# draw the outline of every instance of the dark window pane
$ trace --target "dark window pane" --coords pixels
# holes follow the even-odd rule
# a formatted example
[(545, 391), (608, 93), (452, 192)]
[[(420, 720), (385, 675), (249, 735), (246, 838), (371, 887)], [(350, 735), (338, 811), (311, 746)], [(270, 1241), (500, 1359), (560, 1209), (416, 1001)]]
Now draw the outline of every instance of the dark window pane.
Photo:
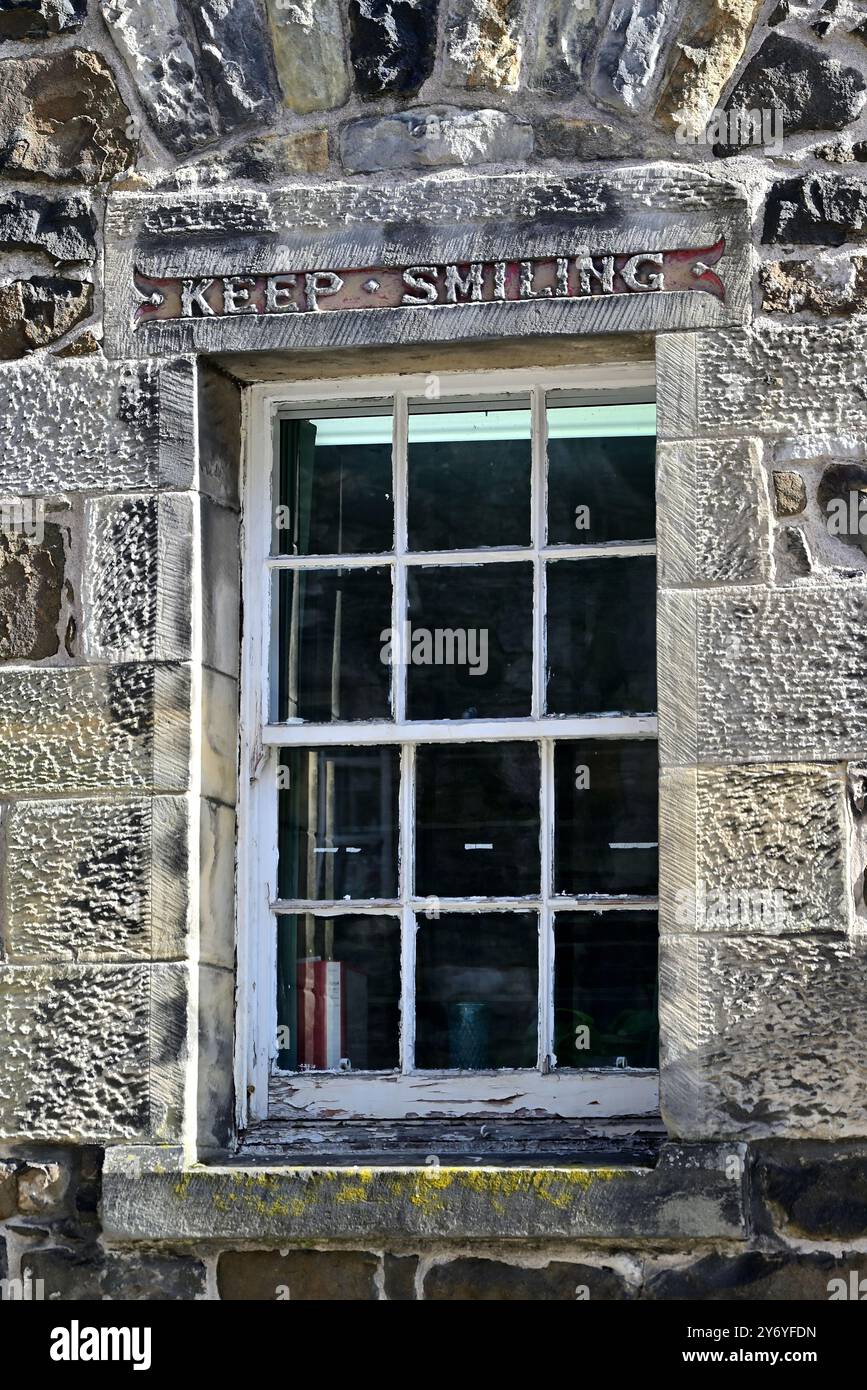
[(536, 914), (486, 913), (459, 915), (445, 914), (435, 921), (420, 919), (417, 937), (417, 992), (416, 1065), (423, 1069), (475, 1069), (536, 1066), (537, 1051), (538, 930)]
[(341, 916), (329, 919), (300, 915), (278, 917), (278, 1065), (284, 1069), (351, 1070), (388, 1069), (398, 1066), (400, 975), (400, 919), (386, 916)]
[(658, 877), (658, 755), (655, 741), (581, 741), (555, 744), (555, 892), (566, 894), (656, 894)]
[(651, 1068), (658, 1065), (657, 918), (655, 912), (558, 912), (555, 917), (555, 1050), (560, 1067), (622, 1066)]
[(327, 748), (316, 750), (285, 750), (280, 760), (284, 773), (279, 798), (279, 895), (285, 899), (393, 898), (397, 896), (399, 753), (397, 748)]
[(447, 897), (478, 896), (526, 896), (540, 892), (539, 750), (535, 742), (506, 744), (434, 745), (418, 747), (416, 766), (416, 895)]
[(572, 715), (611, 713), (634, 714), (654, 712), (656, 703), (655, 646), (655, 559), (650, 557), (558, 561), (547, 565), (547, 651), (548, 661), (547, 712)]
[(376, 553), (393, 549), (393, 516), (391, 415), (379, 415), (363, 417), (281, 421), (279, 469), (275, 523), (276, 554), (300, 554)]
[(357, 570), (280, 572), (277, 576), (277, 616), (280, 634), (279, 661), (273, 684), (277, 700), (277, 719), (298, 718), (313, 722), (390, 719), (390, 666), (382, 659), (391, 622), (392, 581), (389, 568)]
[(531, 713), (532, 671), (532, 565), (495, 563), (466, 566), (411, 567), (408, 572), (409, 619), (407, 713), (409, 719), (428, 719), (527, 716)]
[(579, 544), (634, 540), (652, 540), (655, 533), (655, 469), (654, 406), (636, 405), (590, 407), (560, 407), (548, 405), (548, 543)]
[(410, 408), (408, 428), (408, 537), (411, 550), (448, 550), (512, 545), (523, 546), (530, 544), (530, 483), (531, 469), (530, 412), (529, 408), (461, 411), (428, 410), (418, 405)]

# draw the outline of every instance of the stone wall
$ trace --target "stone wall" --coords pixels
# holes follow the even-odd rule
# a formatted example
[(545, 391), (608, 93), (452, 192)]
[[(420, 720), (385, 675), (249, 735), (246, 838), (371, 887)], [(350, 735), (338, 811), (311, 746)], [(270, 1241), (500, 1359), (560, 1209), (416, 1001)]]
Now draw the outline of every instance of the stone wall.
[[(867, 264), (867, 25), (861, 5), (764, 0), (250, 0), (23, 0), (0, 10), (0, 415), (4, 428), (0, 589), (0, 1276), (33, 1276), (56, 1298), (217, 1297), (431, 1298), (588, 1297), (827, 1297), (828, 1280), (864, 1268), (866, 1231), (864, 799), (867, 555), (863, 534), (828, 527), (834, 508), (867, 488)], [(118, 308), (104, 277), (106, 209), (126, 193), (199, 196), (242, 219), (254, 193), (300, 187), (324, 205), (338, 181), (387, 215), (385, 188), (431, 177), (446, 208), (457, 176), (525, 173), (587, 191), (587, 175), (625, 185), (652, 161), (737, 188), (751, 220), (751, 308), (746, 325), (660, 339), (663, 1119), (682, 1144), (666, 1167), (660, 1202), (688, 1191), (701, 1145), (737, 1146), (738, 1229), (702, 1225), (700, 1193), (682, 1235), (657, 1226), (584, 1230), (584, 1196), (569, 1197), (559, 1240), (525, 1209), (496, 1238), (483, 1219), (505, 1201), (495, 1190), (465, 1208), (466, 1230), (434, 1218), (413, 1237), (360, 1239), (349, 1201), (334, 1208), (344, 1223), (293, 1243), (291, 1222), (269, 1241), (242, 1227), (216, 1245), (195, 1228), (111, 1226), (100, 1193), (104, 1150), (116, 1200), (118, 1146), (168, 1146), (183, 1162), (222, 1148), (230, 1138), (233, 957), (232, 864), (236, 775), (239, 389), (231, 377), (186, 354), (133, 362), (106, 355), (102, 326)], [(704, 882), (780, 893), (782, 917), (732, 930), (694, 892)], [(768, 111), (764, 142), (738, 146), (720, 111)]]

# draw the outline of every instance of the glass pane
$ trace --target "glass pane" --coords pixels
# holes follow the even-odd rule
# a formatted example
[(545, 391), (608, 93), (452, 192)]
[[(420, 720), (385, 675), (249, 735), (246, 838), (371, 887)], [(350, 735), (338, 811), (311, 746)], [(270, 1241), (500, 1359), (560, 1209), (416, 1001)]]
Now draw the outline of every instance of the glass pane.
[(486, 409), (463, 410), (456, 408), (411, 405), (408, 424), (408, 537), (411, 550), (446, 550), (530, 544), (531, 415), (528, 403), (508, 409), (501, 402)]
[(657, 918), (654, 912), (558, 912), (555, 917), (555, 1050), (559, 1067), (654, 1067), (658, 1065)]
[(652, 713), (656, 706), (655, 643), (655, 557), (636, 557), (552, 562), (547, 565), (547, 713), (575, 715), (611, 713), (629, 714)]
[(390, 410), (362, 416), (281, 421), (275, 521), (275, 554), (311, 554), (376, 553), (393, 549), (392, 420)]
[(277, 589), (275, 604), (280, 637), (278, 669), (273, 673), (272, 688), (277, 720), (298, 719), (314, 722), (390, 719), (390, 678), (386, 642), (391, 623), (392, 582), (389, 568), (347, 570), (281, 571), (275, 576)]
[(446, 897), (481, 896), (526, 896), (540, 893), (540, 758), (536, 743), (419, 746), (416, 757), (416, 895)]
[(656, 741), (558, 742), (555, 746), (555, 893), (574, 895), (601, 893), (656, 895), (658, 878), (658, 757)]
[(557, 396), (549, 397), (548, 420), (548, 539), (550, 544), (582, 544), (653, 539), (655, 534), (655, 406), (648, 404), (579, 407), (555, 404)]
[(341, 916), (329, 919), (304, 915), (278, 917), (278, 1066), (291, 1070), (344, 1070), (391, 1069), (398, 1065), (400, 979), (400, 919), (387, 916)]
[(395, 748), (328, 748), (316, 750), (283, 750), (279, 798), (279, 895), (285, 899), (393, 898), (397, 896), (399, 751)]
[(419, 920), (417, 936), (417, 994), (416, 1065), (423, 1069), (476, 1069), (535, 1066), (537, 1057), (538, 927), (535, 913), (444, 914), (436, 921)]
[(531, 564), (494, 563), (468, 566), (410, 567), (407, 573), (409, 628), (407, 647), (407, 714), (410, 719), (449, 719), (528, 716), (531, 712), (532, 684), (533, 584)]

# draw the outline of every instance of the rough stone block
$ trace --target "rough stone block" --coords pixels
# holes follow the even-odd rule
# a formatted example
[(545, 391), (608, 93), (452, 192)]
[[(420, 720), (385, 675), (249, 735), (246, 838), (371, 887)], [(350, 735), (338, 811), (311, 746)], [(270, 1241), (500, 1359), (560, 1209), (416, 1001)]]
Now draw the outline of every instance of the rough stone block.
[(535, 52), (529, 80), (530, 87), (561, 97), (573, 97), (580, 91), (582, 75), (596, 40), (599, 4), (595, 0), (551, 0), (542, 10), (536, 40)]
[(867, 306), (867, 256), (856, 256), (828, 264), (791, 260), (765, 263), (761, 268), (762, 308), (767, 312), (794, 314), (807, 311), (825, 318), (846, 316), (863, 311)]
[(276, 83), (271, 60), (271, 46), (261, 10), (256, 0), (197, 0), (188, 9), (198, 38), (202, 72), (209, 86), (222, 129), (230, 132), (253, 121), (265, 123), (271, 115), (276, 94)]
[(82, 196), (50, 198), (37, 194), (10, 192), (0, 198), (0, 240), (4, 246), (43, 250), (58, 261), (91, 263), (96, 257), (96, 221), (89, 198)]
[(56, 1214), (64, 1209), (72, 1180), (72, 1172), (69, 1164), (54, 1163), (25, 1163), (18, 1174), (18, 1209), (23, 1215), (36, 1216)]
[(92, 311), (93, 285), (77, 279), (53, 276), (33, 276), (28, 279), (12, 280), (0, 287), (0, 359), (7, 360), (18, 358), (35, 348), (47, 346), (59, 339), (89, 315)]
[(786, 135), (807, 131), (840, 130), (858, 117), (867, 99), (867, 81), (861, 71), (822, 53), (814, 46), (784, 34), (772, 33), (764, 41), (745, 68), (726, 102), (726, 111), (773, 110)]
[(657, 119), (672, 124), (685, 123), (689, 131), (700, 131), (708, 121), (741, 59), (762, 6), (762, 0), (692, 0), (684, 10), (676, 38), (675, 55), (656, 108)]
[(22, 1273), (44, 1281), (46, 1298), (62, 1301), (140, 1301), (193, 1300), (205, 1297), (206, 1287), (205, 1267), (201, 1261), (188, 1255), (152, 1253), (137, 1251), (107, 1253), (98, 1247), (92, 1247), (81, 1252), (61, 1249), (29, 1251), (22, 1259)]
[(557, 117), (539, 118), (534, 124), (536, 151), (539, 158), (566, 161), (634, 159), (646, 153), (646, 147), (640, 135), (634, 129), (623, 129), (594, 120)]
[(341, 160), (347, 170), (354, 173), (386, 169), (429, 168), (504, 162), (522, 163), (531, 157), (533, 146), (533, 130), (530, 124), (505, 112), (481, 109), (465, 111), (449, 105), (413, 109), (391, 115), (357, 119), (344, 125), (341, 135)]
[[(70, 532), (55, 521), (45, 522), (43, 513), (22, 504), (12, 523), (19, 520), (37, 533), (31, 536), (18, 530), (0, 530), (0, 660), (38, 661), (57, 655), (63, 637), (66, 561), (65, 534)], [(52, 515), (62, 515), (62, 509), (52, 510)]]
[[(7, 1219), (15, 1214), (17, 1207), (17, 1163), (0, 1161), (0, 1222)], [(0, 1252), (0, 1259), (2, 1259), (2, 1252)]]
[(767, 488), (758, 448), (752, 440), (717, 442), (661, 443), (657, 448), (658, 536), (658, 578), (661, 586), (702, 583), (758, 583), (767, 578), (770, 568), (770, 542)]
[(0, 38), (16, 40), (38, 38), (57, 34), (73, 32), (81, 27), (86, 16), (87, 0), (6, 0), (0, 15)]
[(89, 791), (144, 788), (169, 791), (186, 791), (189, 780), (190, 674), (185, 667), (124, 666), (56, 669), (0, 670), (0, 737), (8, 756), (0, 771), (1, 795)]
[(791, 1242), (863, 1240), (867, 1238), (867, 1150), (863, 1144), (835, 1145), (818, 1143), (798, 1144), (772, 1141), (758, 1146), (752, 1160), (753, 1214), (757, 1230), (764, 1234), (776, 1234)]
[(679, 1257), (656, 1257), (646, 1265), (642, 1298), (657, 1301), (742, 1301), (823, 1302), (828, 1300), (835, 1279), (848, 1281), (851, 1270), (862, 1276), (867, 1272), (867, 1260), (861, 1252), (835, 1254), (820, 1252), (804, 1254), (751, 1252), (734, 1255), (716, 1253), (694, 1256), (686, 1260)]
[(818, 936), (705, 936), (662, 935), (660, 941), (661, 1109), (670, 1132), (691, 1140), (709, 1136), (745, 1139), (762, 1137), (833, 1138), (863, 1135), (867, 1121), (867, 1000), (866, 941)]
[(182, 188), (181, 178), (194, 173), (201, 180), (223, 181), (241, 178), (267, 185), (275, 184), (282, 179), (297, 173), (323, 173), (328, 169), (330, 160), (328, 131), (321, 129), (299, 131), (284, 135), (271, 134), (251, 139), (219, 154), (200, 159), (193, 165), (181, 166), (172, 186)]
[(96, 499), (86, 504), (87, 557), (85, 564), (85, 655), (96, 660), (189, 660), (192, 653), (194, 562), (193, 526), (194, 502), (189, 495), (163, 494), (156, 496)]
[(3, 941), (9, 962), (119, 961), (182, 958), (188, 930), (188, 805), (183, 796), (80, 801), (18, 802), (8, 808), (5, 824), (6, 855), (3, 882)]
[(838, 768), (801, 765), (663, 769), (660, 788), (660, 915), (663, 932), (706, 930), (718, 933), (844, 933), (852, 926), (853, 896), (847, 881), (850, 871), (847, 848), (850, 831), (846, 810), (845, 776)]
[(629, 1284), (623, 1274), (611, 1265), (557, 1261), (538, 1266), (528, 1266), (481, 1258), (465, 1258), (437, 1262), (424, 1275), (423, 1296), (425, 1300), (444, 1301), (576, 1301), (591, 1300), (618, 1301), (635, 1297), (637, 1290)]
[(399, 1256), (386, 1252), (383, 1257), (384, 1275), (384, 1291), (387, 1301), (416, 1301), (416, 1276), (419, 1262), (417, 1256)]
[(340, 0), (303, 0), (288, 6), (278, 0), (266, 0), (275, 62), (285, 105), (302, 114), (341, 106), (350, 98), (351, 78), (344, 35)]
[(26, 967), (0, 965), (0, 1031), (6, 1041), (0, 1061), (0, 1136), (95, 1142), (140, 1138), (176, 1139), (181, 1132), (186, 1034), (187, 991), (185, 970), (177, 965)]
[(593, 93), (604, 102), (628, 111), (637, 111), (645, 107), (654, 87), (660, 64), (666, 54), (668, 31), (674, 8), (673, 0), (614, 0), (607, 17), (595, 58), (591, 84)]
[(516, 88), (520, 77), (522, 53), (521, 14), (520, 0), (451, 0), (446, 18), (445, 40), (446, 44), (445, 79), (453, 85), (474, 89), (495, 90)]
[(183, 155), (215, 138), (216, 128), (208, 106), (201, 75), (185, 20), (175, 0), (102, 0), (101, 9), (104, 20), (138, 90), (140, 97), (161, 140), (174, 154)]
[(867, 235), (867, 184), (856, 178), (826, 174), (812, 174), (779, 181), (773, 184), (767, 199), (762, 241), (767, 244), (802, 244), (838, 247), (847, 242), (863, 240)]
[(51, 370), (37, 362), (0, 368), (0, 427), (4, 440), (4, 488), (6, 495), (43, 497), (57, 492), (190, 486), (193, 473), (194, 382), (188, 362), (114, 364), (101, 359), (82, 359), (53, 364)]
[[(416, 95), (433, 70), (437, 29), (438, 0), (350, 0), (349, 9), (351, 56), (357, 88), (363, 96), (372, 98), (384, 95), (392, 95), (408, 98)], [(502, 0), (488, 0), (489, 5), (502, 5)]]
[(131, 116), (119, 93), (113, 74), (100, 53), (66, 48), (44, 56), (0, 60), (0, 170), (5, 176), (20, 179), (36, 177), (94, 184), (110, 179), (134, 163), (137, 146), (130, 127)]
[(805, 510), (807, 498), (805, 481), (799, 474), (789, 470), (775, 470), (772, 474), (776, 513), (780, 516), (788, 516), (801, 514)]
[(227, 1252), (220, 1255), (217, 1268), (218, 1289), (222, 1300), (361, 1301), (376, 1301), (378, 1296), (375, 1280), (380, 1260), (375, 1254), (359, 1251), (315, 1251), (293, 1250), (283, 1254), (265, 1251)]

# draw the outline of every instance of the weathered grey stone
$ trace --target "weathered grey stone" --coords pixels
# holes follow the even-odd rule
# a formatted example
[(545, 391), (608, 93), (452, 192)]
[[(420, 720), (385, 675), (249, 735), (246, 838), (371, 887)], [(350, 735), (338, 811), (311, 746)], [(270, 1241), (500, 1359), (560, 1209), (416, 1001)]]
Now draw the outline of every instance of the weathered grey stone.
[(529, 86), (562, 97), (574, 96), (580, 89), (583, 72), (596, 39), (599, 5), (597, 0), (554, 0), (541, 9), (535, 54)]
[(363, 96), (374, 97), (390, 94), (406, 98), (415, 96), (433, 70), (437, 24), (437, 0), (350, 0), (349, 9), (352, 60), (357, 88)]
[(5, 1237), (0, 1234), (0, 1279), (5, 1279), (8, 1274), (8, 1262), (6, 1242)]
[(43, 538), (0, 529), (0, 660), (41, 660), (56, 655), (60, 647), (66, 555), (63, 530), (56, 520), (42, 524)]
[(27, 39), (72, 32), (80, 28), (86, 15), (87, 0), (4, 0), (0, 16), (0, 39)]
[(815, 936), (720, 936), (705, 934), (660, 937), (661, 1110), (670, 1132), (694, 1140), (711, 1134), (743, 1139), (766, 1136), (836, 1138), (862, 1135), (867, 1118), (867, 1008), (864, 940)]
[(134, 163), (137, 145), (129, 128), (130, 114), (120, 95), (110, 68), (100, 54), (80, 49), (60, 49), (46, 56), (0, 60), (0, 173), (17, 179), (39, 177), (95, 184), (109, 179)]
[(97, 1246), (80, 1252), (62, 1249), (29, 1251), (22, 1259), (22, 1271), (44, 1282), (46, 1299), (77, 1302), (84, 1300), (140, 1301), (193, 1300), (205, 1297), (206, 1277), (203, 1262), (188, 1255), (153, 1253), (137, 1251), (106, 1253)]
[(0, 368), (0, 427), (4, 440), (3, 475), (7, 495), (40, 497), (67, 490), (136, 489), (191, 485), (193, 473), (193, 380), (188, 364), (154, 363), (118, 364), (96, 359), (60, 363), (48, 372), (41, 365), (25, 364)]
[(197, 394), (199, 462), (199, 485), (203, 494), (218, 503), (237, 509), (239, 505), (241, 462), (241, 391), (234, 380), (202, 361), (197, 366)]
[[(203, 498), (200, 505), (201, 561), (202, 659), (204, 665), (236, 679), (239, 674), (240, 650), (240, 519), (236, 511)], [(162, 587), (171, 594), (173, 587), (186, 589), (181, 575), (173, 572), (163, 576)], [(187, 593), (187, 611), (191, 607)]]
[(867, 184), (855, 178), (826, 174), (816, 174), (779, 181), (772, 186), (767, 200), (762, 238), (767, 245), (777, 243), (840, 246), (845, 242), (863, 240), (867, 235)]
[(185, 969), (175, 965), (28, 967), (0, 965), (0, 1026), (6, 1043), (0, 1061), (0, 1135), (61, 1140), (108, 1141), (150, 1136), (176, 1140), (182, 1125), (183, 1072), (187, 999)]
[(863, 1144), (833, 1145), (819, 1143), (799, 1144), (772, 1141), (758, 1146), (752, 1165), (753, 1216), (758, 1230), (766, 1234), (778, 1234), (790, 1241), (821, 1241), (864, 1240), (867, 1236), (867, 1155)]
[(383, 1257), (384, 1277), (384, 1291), (387, 1301), (416, 1301), (415, 1280), (419, 1262), (417, 1256), (399, 1256), (386, 1252)]
[(613, 0), (596, 54), (591, 86), (595, 95), (608, 104), (630, 111), (636, 111), (645, 107), (655, 84), (658, 68), (666, 49), (667, 28), (673, 12), (673, 0)]
[(341, 106), (350, 98), (351, 82), (339, 0), (266, 0), (276, 66), (285, 104), (301, 114)]
[(657, 446), (657, 489), (662, 503), (658, 512), (658, 575), (661, 586), (697, 583), (758, 583), (768, 576), (770, 560), (769, 522), (765, 480), (756, 443), (749, 440), (710, 443), (701, 441)]
[(375, 1282), (379, 1261), (377, 1255), (356, 1251), (312, 1251), (294, 1250), (285, 1254), (263, 1251), (227, 1252), (220, 1255), (216, 1269), (220, 1299), (231, 1301), (241, 1300), (344, 1301), (375, 1301), (378, 1296)]
[(850, 1271), (856, 1270), (861, 1276), (867, 1269), (867, 1263), (862, 1253), (854, 1252), (838, 1255), (822, 1252), (804, 1254), (751, 1252), (735, 1255), (713, 1253), (684, 1260), (678, 1257), (656, 1257), (646, 1267), (642, 1298), (657, 1301), (810, 1301), (823, 1302), (829, 1298), (829, 1286), (835, 1278), (848, 1280)]
[(182, 796), (108, 800), (17, 802), (8, 809), (5, 822), (6, 856), (3, 890), (3, 944), (10, 963), (39, 963), (70, 961), (115, 962), (183, 957), (189, 925), (186, 879), (189, 849), (187, 804)]
[(53, 356), (60, 358), (74, 358), (85, 357), (101, 353), (102, 349), (101, 336), (90, 329), (86, 329), (67, 344), (55, 350)]
[(521, 36), (518, 28), (521, 7), (520, 0), (450, 0), (445, 32), (446, 40), (445, 77), (454, 85), (487, 90), (512, 89), (517, 86), (520, 74), (522, 53)]
[[(0, 1221), (7, 1219), (15, 1214), (17, 1207), (17, 1165), (12, 1162), (0, 1161)], [(2, 1251), (0, 1251), (0, 1264), (2, 1264)], [(2, 1277), (3, 1270), (0, 1268), (0, 1277)]]
[(632, 159), (644, 153), (642, 138), (637, 132), (618, 128), (595, 120), (549, 117), (537, 120), (534, 125), (536, 150), (539, 157), (561, 160)]
[(197, 1130), (197, 1150), (199, 1154), (224, 1154), (231, 1145), (234, 1098), (234, 1059), (233, 1046), (236, 984), (234, 967), (220, 968), (201, 964), (198, 973)]
[(794, 314), (806, 311), (828, 318), (859, 313), (867, 309), (867, 256), (855, 256), (827, 265), (792, 260), (766, 263), (761, 268), (762, 308), (767, 312)]
[(200, 923), (200, 960), (232, 971), (234, 967), (235, 933), (235, 864), (236, 822), (234, 809), (203, 798), (200, 803), (200, 850), (199, 873)]
[(0, 287), (0, 359), (15, 359), (35, 348), (46, 346), (56, 341), (92, 313), (93, 285), (79, 280), (56, 276), (34, 276), (26, 280), (13, 280)]
[(151, 787), (165, 791), (186, 790), (189, 778), (189, 671), (183, 667), (128, 665), (112, 667), (45, 668), (0, 670), (0, 735), (7, 756), (0, 771), (1, 794), (92, 791), (107, 789), (132, 790)]
[(781, 516), (799, 515), (805, 510), (807, 498), (806, 483), (800, 474), (787, 470), (774, 470), (772, 474), (776, 513)]
[(270, 1240), (345, 1239), (350, 1204), (353, 1236), (361, 1240), (390, 1238), (397, 1229), (406, 1237), (533, 1237), (559, 1241), (584, 1237), (681, 1239), (700, 1233), (704, 1238), (743, 1240), (746, 1234), (743, 1184), (728, 1172), (733, 1148), (729, 1143), (722, 1152), (714, 1146), (665, 1146), (656, 1169), (551, 1167), (497, 1169), (456, 1167), (344, 1168), (238, 1168), (213, 1166), (181, 1171), (181, 1158), (159, 1149), (116, 1148), (107, 1153), (103, 1177), (103, 1214), (108, 1238)]
[(184, 19), (175, 0), (101, 0), (102, 13), (117, 48), (127, 66), (159, 138), (174, 154), (185, 154), (216, 138), (215, 125), (208, 106), (203, 84)]
[(96, 221), (89, 199), (82, 196), (50, 198), (37, 194), (10, 192), (0, 199), (0, 242), (9, 247), (16, 246), (41, 249), (59, 261), (92, 262), (95, 258)]
[(200, 185), (231, 180), (244, 179), (267, 185), (273, 184), (290, 175), (300, 173), (323, 173), (328, 169), (330, 160), (328, 131), (324, 130), (303, 130), (287, 135), (268, 135), (248, 140), (222, 153), (197, 160), (194, 165), (180, 166), (173, 181), (161, 181), (161, 186), (185, 187), (182, 179), (194, 174)]
[(803, 528), (794, 526), (785, 526), (776, 539), (775, 549), (776, 559), (776, 572), (778, 581), (808, 577), (814, 569), (813, 556)]
[(657, 119), (666, 124), (683, 124), (689, 132), (698, 132), (705, 128), (709, 119), (743, 55), (762, 6), (762, 0), (691, 0), (683, 11), (674, 52), (676, 56), (670, 68), (656, 108)]
[(429, 1269), (424, 1277), (423, 1296), (425, 1300), (444, 1301), (516, 1301), (551, 1300), (558, 1301), (595, 1300), (618, 1301), (635, 1297), (637, 1291), (630, 1287), (623, 1275), (610, 1265), (559, 1261), (533, 1267), (481, 1258), (464, 1258), (438, 1262)]
[[(858, 758), (867, 736), (867, 713), (859, 696), (867, 675), (867, 584), (853, 579), (845, 583), (768, 591), (748, 586), (689, 594), (667, 593), (666, 606), (682, 611), (682, 628), (668, 622), (663, 631), (676, 648), (669, 654), (672, 676), (660, 676), (660, 711), (683, 704), (695, 710), (695, 756), (676, 758), (683, 762), (771, 761)], [(695, 652), (696, 685), (690, 695), (690, 646)], [(678, 664), (680, 660), (681, 686), (677, 687)]]
[(193, 501), (189, 496), (163, 493), (157, 497), (103, 498), (86, 503), (85, 604), (88, 616), (85, 637), (85, 654), (95, 659), (121, 662), (140, 659), (189, 660), (192, 653)]
[(465, 111), (449, 105), (414, 109), (387, 116), (357, 119), (346, 124), (341, 131), (341, 160), (347, 171), (355, 173), (385, 169), (428, 168), (503, 162), (524, 162), (531, 156), (533, 148), (533, 127), (505, 112), (481, 109)]
[(852, 904), (847, 847), (849, 837), (844, 776), (838, 768), (797, 765), (662, 769), (660, 819), (660, 914), (664, 929), (742, 934), (845, 933), (852, 923)]
[(778, 33), (771, 33), (748, 64), (728, 98), (725, 110), (774, 110), (786, 136), (803, 131), (840, 130), (858, 117), (867, 99), (867, 81), (861, 71), (823, 54), (811, 45)]
[(231, 131), (253, 121), (264, 122), (272, 111), (277, 91), (271, 59), (271, 46), (261, 10), (256, 0), (197, 0), (189, 8), (198, 40), (202, 70), (209, 85), (223, 131)]

